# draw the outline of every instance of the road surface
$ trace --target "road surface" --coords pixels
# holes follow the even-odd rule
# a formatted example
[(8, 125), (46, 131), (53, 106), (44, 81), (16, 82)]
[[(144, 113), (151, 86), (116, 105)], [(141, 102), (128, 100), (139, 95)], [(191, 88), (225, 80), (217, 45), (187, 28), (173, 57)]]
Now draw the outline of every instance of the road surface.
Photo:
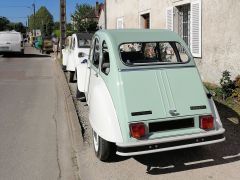
[(29, 47), (25, 51), (26, 55), (20, 57), (16, 56), (12, 57), (0, 57), (0, 179), (5, 180), (32, 180), (36, 179), (43, 180), (50, 180), (65, 179), (70, 180), (75, 178), (72, 160), (72, 150), (67, 121), (67, 113), (65, 109), (65, 102), (62, 88), (56, 73), (56, 64), (50, 56), (43, 56)]

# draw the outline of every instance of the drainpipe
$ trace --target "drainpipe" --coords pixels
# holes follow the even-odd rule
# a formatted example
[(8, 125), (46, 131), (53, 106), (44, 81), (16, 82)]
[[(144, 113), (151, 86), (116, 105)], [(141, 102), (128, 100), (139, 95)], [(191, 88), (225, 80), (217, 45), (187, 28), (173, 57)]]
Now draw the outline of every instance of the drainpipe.
[(107, 0), (104, 0), (104, 15), (105, 15), (104, 19), (105, 25), (104, 24), (106, 30), (107, 28)]

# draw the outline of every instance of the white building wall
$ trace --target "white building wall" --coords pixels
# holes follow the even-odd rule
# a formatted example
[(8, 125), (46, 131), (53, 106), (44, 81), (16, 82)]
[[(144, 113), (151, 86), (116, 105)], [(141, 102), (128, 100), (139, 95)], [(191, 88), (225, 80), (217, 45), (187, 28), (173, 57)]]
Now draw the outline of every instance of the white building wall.
[[(197, 64), (203, 80), (208, 82), (219, 83), (219, 79), (221, 78), (221, 73), (225, 70), (229, 70), (232, 74), (233, 78), (239, 74), (240, 74), (240, 33), (239, 34), (240, 26), (240, 18), (239, 14), (240, 10), (240, 0), (202, 0), (202, 36), (201, 40), (202, 44), (202, 51), (201, 58), (195, 58)], [(116, 29), (117, 18), (122, 17), (123, 19), (124, 28), (139, 28), (139, 18), (141, 13), (149, 11), (150, 13), (150, 27), (153, 29), (157, 29), (166, 28), (166, 10), (168, 7), (177, 6), (185, 3), (189, 3), (194, 0), (107, 0), (107, 29)]]

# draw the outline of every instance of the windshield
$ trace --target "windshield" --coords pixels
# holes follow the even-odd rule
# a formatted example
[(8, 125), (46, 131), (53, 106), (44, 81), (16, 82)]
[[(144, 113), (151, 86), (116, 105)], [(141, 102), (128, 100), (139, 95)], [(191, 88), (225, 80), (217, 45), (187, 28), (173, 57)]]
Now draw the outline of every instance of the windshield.
[(120, 53), (123, 63), (129, 66), (149, 65), (170, 64), (182, 63), (186, 63), (189, 61), (189, 57), (186, 52), (186, 51), (183, 46), (179, 43), (175, 42), (136, 42), (132, 43), (125, 43), (121, 45), (120, 46)]
[(21, 36), (19, 34), (9, 33), (1, 33), (0, 36), (0, 40), (6, 42), (17, 42), (21, 41)]

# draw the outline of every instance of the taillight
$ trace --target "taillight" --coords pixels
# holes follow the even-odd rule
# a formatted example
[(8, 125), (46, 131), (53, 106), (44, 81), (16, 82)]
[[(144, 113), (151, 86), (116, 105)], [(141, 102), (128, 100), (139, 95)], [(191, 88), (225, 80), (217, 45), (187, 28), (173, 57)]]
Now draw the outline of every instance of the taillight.
[(201, 116), (200, 119), (200, 128), (205, 130), (209, 130), (214, 128), (214, 117), (211, 115), (207, 115), (209, 116)]
[(146, 132), (146, 128), (144, 123), (134, 123), (129, 125), (130, 129), (130, 133), (132, 137), (138, 139), (144, 136), (145, 136)]

